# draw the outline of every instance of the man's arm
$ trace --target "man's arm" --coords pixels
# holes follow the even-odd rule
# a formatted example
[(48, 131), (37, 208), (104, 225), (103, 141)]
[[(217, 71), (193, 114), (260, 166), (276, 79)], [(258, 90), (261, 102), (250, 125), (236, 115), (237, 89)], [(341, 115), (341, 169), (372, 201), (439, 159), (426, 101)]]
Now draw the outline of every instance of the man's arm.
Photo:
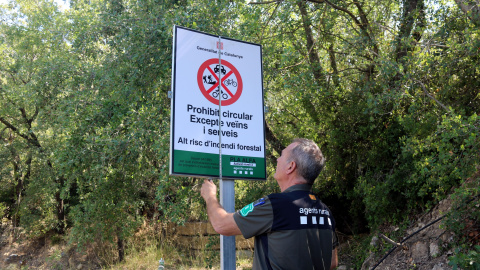
[(332, 254), (331, 265), (330, 270), (331, 270), (335, 269), (338, 265), (338, 259), (337, 252), (337, 248), (335, 248), (334, 250), (333, 248)]
[(217, 193), (217, 189), (215, 184), (210, 180), (205, 180), (202, 186), (201, 191), (201, 195), (204, 199), (206, 203), (207, 207), (207, 213), (211, 223), (215, 231), (220, 234), (227, 236), (237, 235), (241, 235), (241, 232), (236, 223), (233, 217), (233, 213), (227, 213), (225, 209), (219, 204), (216, 193)]

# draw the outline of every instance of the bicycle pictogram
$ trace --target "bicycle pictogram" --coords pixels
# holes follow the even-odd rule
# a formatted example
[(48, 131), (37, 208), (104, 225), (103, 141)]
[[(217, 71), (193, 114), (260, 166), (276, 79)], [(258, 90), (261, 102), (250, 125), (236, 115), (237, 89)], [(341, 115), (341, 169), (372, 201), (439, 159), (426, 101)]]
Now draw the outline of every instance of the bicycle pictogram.
[(228, 79), (224, 81), (224, 83), (227, 87), (228, 86), (232, 85), (233, 87), (237, 87), (237, 82), (235, 80), (231, 79)]
[(218, 59), (213, 58), (206, 61), (200, 66), (197, 75), (197, 81), (201, 92), (209, 101), (219, 106), (219, 100), (222, 99), (222, 106), (231, 105), (239, 99), (243, 89), (243, 83), (239, 72), (231, 63), (225, 60), (221, 60), (221, 65)]

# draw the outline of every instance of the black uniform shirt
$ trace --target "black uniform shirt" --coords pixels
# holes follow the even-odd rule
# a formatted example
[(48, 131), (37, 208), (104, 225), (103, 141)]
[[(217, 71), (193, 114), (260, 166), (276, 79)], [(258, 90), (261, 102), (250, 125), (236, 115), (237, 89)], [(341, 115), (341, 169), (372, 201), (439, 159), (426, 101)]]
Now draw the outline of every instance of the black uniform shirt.
[(331, 264), (332, 251), (336, 245), (335, 222), (329, 210), (310, 190), (311, 185), (295, 185), (281, 193), (271, 194), (248, 205), (234, 214), (234, 220), (245, 238), (255, 237), (255, 253), (253, 265), (253, 270), (264, 269), (329, 269)]

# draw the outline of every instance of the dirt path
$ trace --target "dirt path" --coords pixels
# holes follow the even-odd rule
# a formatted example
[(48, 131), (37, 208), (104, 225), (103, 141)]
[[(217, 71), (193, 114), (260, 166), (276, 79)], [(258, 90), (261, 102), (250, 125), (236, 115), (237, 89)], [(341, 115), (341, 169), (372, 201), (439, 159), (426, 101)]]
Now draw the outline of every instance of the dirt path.
[(42, 238), (31, 240), (26, 240), (21, 228), (14, 229), (10, 222), (3, 220), (0, 226), (0, 269), (8, 270), (19, 269), (25, 269), (22, 267), (29, 267), (26, 269), (38, 269), (42, 270), (53, 269), (100, 269), (96, 259), (92, 256), (84, 255), (76, 253), (72, 248), (69, 249), (65, 243), (57, 237), (50, 235)]

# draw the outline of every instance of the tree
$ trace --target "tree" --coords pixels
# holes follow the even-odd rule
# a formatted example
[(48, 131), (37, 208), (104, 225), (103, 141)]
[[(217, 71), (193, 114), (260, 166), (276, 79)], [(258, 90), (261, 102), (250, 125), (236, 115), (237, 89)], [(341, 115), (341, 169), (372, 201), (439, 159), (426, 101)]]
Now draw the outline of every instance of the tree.
[[(456, 97), (468, 97), (476, 101), (474, 87), (460, 87), (462, 94), (456, 95), (444, 80), (452, 77), (444, 67), (446, 63), (436, 56), (445, 58), (445, 36), (455, 32), (462, 38), (469, 37), (460, 28), (462, 18), (443, 21), (446, 17), (455, 19), (456, 12), (448, 11), (448, 6), (428, 6), (422, 1), (404, 1), (400, 3), (363, 1), (357, 2), (327, 1), (301, 1), (255, 2), (251, 6), (260, 10), (251, 14), (266, 14), (257, 20), (264, 23), (261, 31), (264, 35), (259, 39), (264, 45), (264, 57), (266, 65), (267, 102), (271, 108), (267, 120), (270, 129), (285, 142), (295, 136), (310, 137), (319, 142), (327, 157), (327, 167), (317, 187), (327, 202), (331, 201), (335, 212), (349, 212), (349, 219), (339, 224), (349, 224), (354, 231), (365, 230), (368, 224), (373, 227), (385, 221), (394, 219), (415, 208), (410, 202), (434, 200), (434, 194), (439, 194), (441, 184), (424, 193), (404, 191), (412, 187), (404, 181), (418, 176), (412, 168), (414, 159), (401, 158), (408, 155), (406, 150), (408, 143), (401, 138), (416, 138), (437, 132), (442, 117), (452, 112), (449, 108)], [(461, 77), (469, 81), (470, 85), (477, 85), (468, 77), (479, 72), (463, 66), (469, 75)], [(466, 101), (454, 108), (463, 110), (471, 107)], [(476, 44), (471, 38), (468, 42), (449, 40), (456, 44)], [(467, 49), (469, 55), (475, 59), (477, 54)], [(458, 112), (467, 117), (473, 114), (472, 109), (468, 113)], [(461, 167), (466, 171), (471, 171), (472, 165)], [(466, 57), (468, 66), (473, 67), (470, 57)], [(427, 24), (426, 20), (431, 20), (438, 17), (435, 23)], [(460, 51), (449, 56), (464, 55)], [(457, 74), (465, 74), (459, 67)], [(467, 31), (476, 31), (466, 26)], [(435, 94), (431, 89), (439, 89)]]
[[(70, 73), (74, 68), (74, 61), (69, 58), (68, 47), (66, 39), (68, 24), (67, 18), (60, 13), (55, 5), (48, 1), (27, 2), (13, 2), (5, 9), (1, 9), (6, 21), (0, 27), (2, 41), (1, 56), (2, 67), (0, 71), (1, 80), (0, 91), (0, 122), (3, 135), (9, 154), (5, 164), (11, 164), (1, 167), (12, 171), (13, 179), (6, 178), (7, 186), (15, 186), (15, 197), (10, 200), (16, 204), (15, 219), (22, 218), (26, 220), (26, 224), (33, 225), (37, 220), (30, 220), (31, 215), (46, 217), (53, 213), (57, 217), (46, 224), (38, 230), (48, 230), (54, 227), (61, 232), (64, 227), (63, 222), (65, 217), (62, 199), (60, 193), (64, 180), (63, 176), (57, 173), (51, 159), (52, 149), (51, 144), (56, 136), (62, 137), (62, 133), (55, 124), (58, 121), (56, 111), (63, 100), (64, 94), (63, 89), (71, 77)], [(45, 206), (43, 196), (51, 196), (55, 201), (55, 205)], [(51, 185), (52, 189), (31, 190), (39, 183)], [(31, 194), (26, 201), (21, 201), (26, 192)], [(23, 216), (18, 216), (19, 209), (23, 212)]]

